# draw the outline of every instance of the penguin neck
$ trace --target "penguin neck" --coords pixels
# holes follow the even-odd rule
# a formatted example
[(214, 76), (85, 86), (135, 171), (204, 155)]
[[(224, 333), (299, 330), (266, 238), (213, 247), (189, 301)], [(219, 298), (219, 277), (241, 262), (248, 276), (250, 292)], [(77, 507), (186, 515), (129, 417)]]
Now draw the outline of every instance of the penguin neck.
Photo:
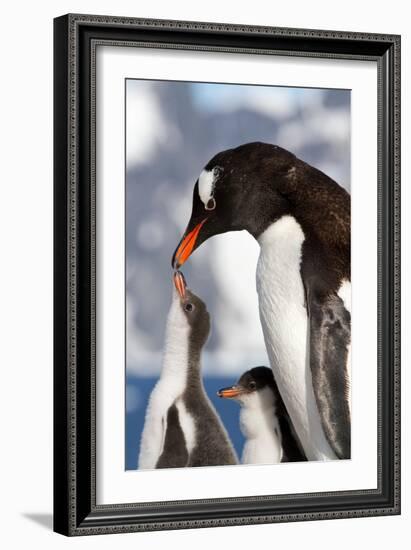
[(326, 255), (333, 254), (334, 260), (341, 264), (337, 267), (344, 272), (345, 278), (349, 279), (349, 269), (346, 273), (344, 268), (350, 264), (350, 241), (351, 237), (350, 226), (350, 194), (333, 180), (318, 170), (303, 163), (304, 164), (291, 172), (286, 185), (279, 189), (281, 193), (281, 201), (277, 196), (274, 204), (271, 200), (269, 194), (260, 200), (258, 208), (258, 219), (249, 231), (259, 243), (268, 229), (284, 218), (292, 217), (299, 226), (307, 239)]
[(251, 399), (241, 407), (240, 416), (240, 424), (241, 430), (246, 440), (242, 455), (242, 460), (243, 464), (274, 463), (280, 462), (283, 454), (280, 428), (276, 412), (276, 407), (270, 390), (267, 388), (259, 392), (252, 401)]
[(276, 408), (274, 398), (270, 389), (266, 388), (251, 395), (242, 405), (240, 411), (240, 424), (243, 435), (248, 439), (258, 439), (264, 437), (274, 437), (277, 425)]
[(188, 387), (191, 389), (196, 389), (203, 388), (203, 382), (201, 374), (202, 367), (201, 360), (201, 349), (199, 350), (191, 344), (189, 348), (189, 357), (187, 367), (186, 387)]
[(190, 337), (190, 327), (184, 324), (179, 326), (175, 323), (169, 323), (167, 329), (166, 340), (163, 357), (163, 363), (161, 377), (162, 383), (170, 388), (174, 398), (181, 396), (184, 392), (188, 384), (192, 387), (197, 387), (202, 385), (201, 374), (201, 350), (194, 349)]
[(286, 194), (291, 213), (302, 227), (305, 233), (312, 234), (325, 245), (330, 246), (343, 243), (349, 244), (350, 236), (350, 195), (346, 190), (325, 174), (315, 168), (302, 162), (295, 171), (291, 182), (287, 185)]

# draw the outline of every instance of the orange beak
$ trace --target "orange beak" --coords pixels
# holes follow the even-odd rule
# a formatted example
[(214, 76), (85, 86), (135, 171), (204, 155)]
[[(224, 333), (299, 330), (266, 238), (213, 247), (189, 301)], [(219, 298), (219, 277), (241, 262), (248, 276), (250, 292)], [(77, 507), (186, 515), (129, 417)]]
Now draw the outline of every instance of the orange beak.
[(176, 271), (173, 278), (175, 287), (179, 294), (182, 299), (185, 297), (186, 283), (185, 279), (183, 275), (180, 271)]
[(202, 227), (207, 220), (206, 218), (195, 226), (193, 230), (188, 233), (182, 240), (175, 254), (174, 261), (174, 267), (178, 269), (180, 267), (185, 263), (191, 254), (193, 250), (199, 233)]
[(224, 398), (229, 399), (237, 397), (241, 394), (243, 393), (243, 391), (241, 387), (237, 386), (234, 386), (230, 387), (224, 388), (218, 391), (217, 394), (220, 398)]

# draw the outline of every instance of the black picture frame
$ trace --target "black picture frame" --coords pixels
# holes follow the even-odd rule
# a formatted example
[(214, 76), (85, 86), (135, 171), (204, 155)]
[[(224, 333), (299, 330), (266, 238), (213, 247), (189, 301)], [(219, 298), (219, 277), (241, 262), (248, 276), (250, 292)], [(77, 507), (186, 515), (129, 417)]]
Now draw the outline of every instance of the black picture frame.
[[(400, 36), (390, 35), (142, 19), (70, 14), (54, 19), (54, 395), (54, 530), (67, 536), (154, 530), (173, 529), (400, 514)], [(118, 45), (165, 47), (195, 50), (291, 55), (377, 61), (378, 68), (378, 462), (378, 489), (309, 494), (114, 505), (96, 505), (96, 405), (95, 324), (96, 320), (95, 267), (96, 232), (94, 148), (95, 56), (96, 45), (102, 43)]]

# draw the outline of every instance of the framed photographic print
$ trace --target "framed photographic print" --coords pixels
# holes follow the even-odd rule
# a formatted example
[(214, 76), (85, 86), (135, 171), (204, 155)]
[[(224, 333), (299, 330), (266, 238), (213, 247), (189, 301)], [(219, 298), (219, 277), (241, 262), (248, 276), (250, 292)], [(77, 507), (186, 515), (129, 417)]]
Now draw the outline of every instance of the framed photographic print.
[(400, 513), (400, 276), (399, 259), (400, 143), (400, 36), (80, 15), (65, 15), (54, 20), (55, 217), (54, 530), (67, 536), (396, 514)]

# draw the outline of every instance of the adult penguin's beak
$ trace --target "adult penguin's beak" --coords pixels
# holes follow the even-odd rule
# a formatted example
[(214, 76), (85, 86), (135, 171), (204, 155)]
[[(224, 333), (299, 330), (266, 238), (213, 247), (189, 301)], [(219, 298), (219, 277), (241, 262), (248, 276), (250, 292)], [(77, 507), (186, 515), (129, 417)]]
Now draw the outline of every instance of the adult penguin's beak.
[(188, 228), (185, 234), (181, 240), (174, 253), (172, 260), (172, 267), (177, 270), (185, 263), (195, 249), (199, 234), (204, 224), (207, 220), (207, 217), (200, 222), (196, 224), (192, 229)]

